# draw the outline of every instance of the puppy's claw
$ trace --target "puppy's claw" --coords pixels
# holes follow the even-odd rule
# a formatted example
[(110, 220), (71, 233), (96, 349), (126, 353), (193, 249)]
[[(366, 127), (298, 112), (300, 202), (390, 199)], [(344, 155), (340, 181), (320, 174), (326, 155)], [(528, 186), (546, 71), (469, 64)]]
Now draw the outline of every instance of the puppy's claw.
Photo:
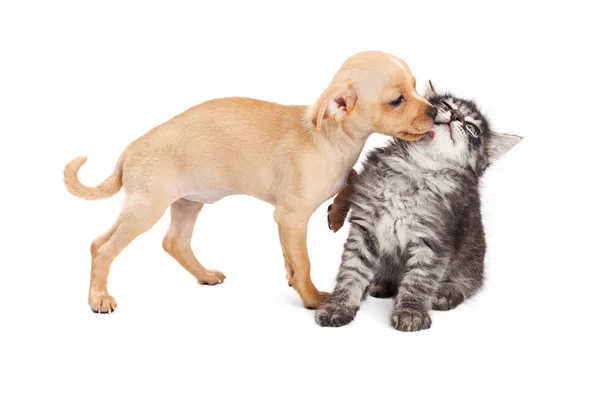
[(210, 270), (205, 272), (205, 274), (198, 278), (198, 282), (201, 284), (206, 285), (216, 285), (221, 283), (227, 278), (224, 274), (217, 270)]
[(107, 294), (101, 293), (96, 294), (90, 294), (88, 299), (91, 310), (95, 313), (100, 314), (109, 314), (115, 311), (117, 304), (114, 298)]

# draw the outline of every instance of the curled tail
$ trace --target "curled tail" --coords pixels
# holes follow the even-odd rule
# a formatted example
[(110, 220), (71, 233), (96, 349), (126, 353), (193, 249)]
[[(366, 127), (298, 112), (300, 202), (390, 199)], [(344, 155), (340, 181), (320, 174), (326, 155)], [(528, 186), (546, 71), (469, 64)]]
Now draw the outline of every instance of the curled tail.
[(83, 156), (78, 157), (69, 162), (65, 167), (64, 172), (64, 182), (69, 192), (78, 197), (90, 200), (104, 199), (112, 196), (118, 192), (122, 186), (122, 170), (124, 157), (122, 155), (119, 159), (113, 173), (102, 183), (94, 187), (90, 187), (82, 184), (79, 180), (77, 175), (79, 170), (87, 160), (87, 157)]

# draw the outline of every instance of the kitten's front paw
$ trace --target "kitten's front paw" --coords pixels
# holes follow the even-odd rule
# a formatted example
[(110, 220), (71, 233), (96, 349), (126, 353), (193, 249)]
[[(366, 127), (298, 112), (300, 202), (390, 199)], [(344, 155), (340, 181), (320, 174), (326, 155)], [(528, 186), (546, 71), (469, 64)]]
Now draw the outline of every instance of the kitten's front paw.
[(344, 304), (331, 302), (325, 302), (322, 306), (318, 308), (315, 314), (315, 320), (318, 325), (324, 327), (338, 327), (346, 325), (353, 320), (358, 310), (358, 307), (351, 307)]
[(455, 290), (455, 289), (443, 287), (439, 289), (435, 299), (433, 301), (432, 305), (432, 309), (445, 311), (453, 309), (463, 302), (465, 298), (463, 294)]
[(391, 323), (394, 329), (407, 332), (428, 329), (431, 325), (431, 319), (429, 313), (426, 311), (411, 309), (402, 309), (398, 310), (395, 310), (392, 316)]

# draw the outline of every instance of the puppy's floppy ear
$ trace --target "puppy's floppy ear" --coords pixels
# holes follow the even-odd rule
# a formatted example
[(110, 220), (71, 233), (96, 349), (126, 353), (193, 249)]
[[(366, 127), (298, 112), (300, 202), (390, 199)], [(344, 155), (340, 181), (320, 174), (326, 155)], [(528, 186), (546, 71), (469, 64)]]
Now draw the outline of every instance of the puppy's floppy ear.
[(490, 132), (490, 135), (485, 143), (485, 148), (487, 155), (488, 159), (488, 163), (491, 164), (498, 160), (500, 157), (511, 149), (523, 139), (522, 137), (514, 135), (501, 133)]
[(425, 86), (424, 96), (426, 99), (430, 99), (435, 96), (437, 95), (435, 88), (433, 85), (431, 80), (428, 80)]
[(349, 83), (339, 85), (332, 85), (324, 91), (313, 107), (312, 116), (312, 122), (315, 126), (318, 133), (322, 124), (322, 120), (330, 118), (336, 121), (341, 121), (352, 112), (356, 105), (358, 98), (356, 91)]

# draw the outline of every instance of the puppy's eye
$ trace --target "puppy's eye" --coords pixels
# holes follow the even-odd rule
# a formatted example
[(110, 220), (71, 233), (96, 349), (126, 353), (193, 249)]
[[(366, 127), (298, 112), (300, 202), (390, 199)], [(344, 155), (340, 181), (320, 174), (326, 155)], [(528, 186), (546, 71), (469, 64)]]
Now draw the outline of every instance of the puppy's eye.
[(402, 95), (397, 98), (398, 99), (393, 100), (388, 103), (389, 105), (394, 107), (399, 106), (403, 101), (404, 103), (404, 97)]
[(471, 123), (467, 122), (465, 127), (468, 132), (472, 137), (476, 138), (478, 137), (480, 133), (479, 128), (475, 125)]

